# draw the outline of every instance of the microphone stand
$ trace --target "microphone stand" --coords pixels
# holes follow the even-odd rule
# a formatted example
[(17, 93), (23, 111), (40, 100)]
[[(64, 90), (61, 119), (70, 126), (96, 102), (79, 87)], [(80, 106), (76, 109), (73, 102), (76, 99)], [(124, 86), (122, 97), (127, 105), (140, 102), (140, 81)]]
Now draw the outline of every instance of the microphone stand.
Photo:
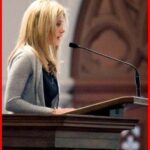
[(92, 53), (94, 53), (98, 55), (100, 55), (104, 57), (115, 61), (120, 62), (127, 65), (131, 67), (135, 70), (135, 76), (136, 90), (136, 94), (139, 98), (141, 96), (140, 85), (140, 78), (139, 73), (136, 67), (132, 64), (128, 62), (123, 61), (116, 58), (112, 57), (106, 55), (95, 51), (81, 46), (76, 44), (77, 43), (70, 43), (69, 46), (73, 48), (79, 48), (84, 49)]

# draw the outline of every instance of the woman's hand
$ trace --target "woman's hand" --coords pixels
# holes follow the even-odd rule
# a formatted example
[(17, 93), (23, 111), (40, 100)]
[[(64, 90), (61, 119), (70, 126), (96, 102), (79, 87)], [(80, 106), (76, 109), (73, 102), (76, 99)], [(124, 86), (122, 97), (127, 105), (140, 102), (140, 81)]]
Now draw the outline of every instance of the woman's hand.
[(54, 115), (59, 115), (67, 113), (72, 111), (76, 109), (74, 108), (60, 108), (56, 109), (53, 109), (55, 110), (51, 113)]

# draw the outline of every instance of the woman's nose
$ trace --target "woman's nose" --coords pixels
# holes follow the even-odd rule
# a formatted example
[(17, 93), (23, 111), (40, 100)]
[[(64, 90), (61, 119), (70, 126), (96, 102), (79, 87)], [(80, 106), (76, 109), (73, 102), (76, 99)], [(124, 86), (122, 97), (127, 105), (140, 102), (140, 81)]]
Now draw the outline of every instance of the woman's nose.
[(62, 27), (60, 31), (62, 33), (66, 32), (65, 31), (64, 27)]

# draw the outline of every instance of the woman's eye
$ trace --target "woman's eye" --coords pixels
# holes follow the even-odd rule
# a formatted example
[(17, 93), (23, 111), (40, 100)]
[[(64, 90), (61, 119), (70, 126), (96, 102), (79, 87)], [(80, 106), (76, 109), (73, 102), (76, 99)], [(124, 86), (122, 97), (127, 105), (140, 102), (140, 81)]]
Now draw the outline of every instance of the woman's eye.
[(60, 22), (55, 25), (60, 26), (61, 26), (61, 23)]

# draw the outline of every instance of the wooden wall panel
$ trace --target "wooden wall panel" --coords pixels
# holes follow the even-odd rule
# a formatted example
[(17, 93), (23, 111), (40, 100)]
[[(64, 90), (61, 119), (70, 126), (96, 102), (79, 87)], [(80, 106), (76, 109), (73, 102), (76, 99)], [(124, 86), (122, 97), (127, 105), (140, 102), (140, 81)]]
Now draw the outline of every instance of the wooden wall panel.
[[(114, 0), (116, 1), (108, 0), (85, 0), (82, 4), (78, 19), (78, 22), (76, 28), (74, 41), (84, 46), (98, 51), (99, 52), (127, 61), (131, 63), (137, 67), (140, 73), (141, 81), (141, 95), (147, 97), (147, 0)], [(134, 70), (127, 66), (123, 64), (109, 60), (100, 56), (95, 55), (82, 50), (73, 50), (72, 61), (72, 71), (71, 75), (75, 80), (75, 84), (73, 92), (74, 96), (73, 102), (75, 107), (83, 106), (107, 99), (127, 95), (136, 95), (135, 83), (134, 74)]]

